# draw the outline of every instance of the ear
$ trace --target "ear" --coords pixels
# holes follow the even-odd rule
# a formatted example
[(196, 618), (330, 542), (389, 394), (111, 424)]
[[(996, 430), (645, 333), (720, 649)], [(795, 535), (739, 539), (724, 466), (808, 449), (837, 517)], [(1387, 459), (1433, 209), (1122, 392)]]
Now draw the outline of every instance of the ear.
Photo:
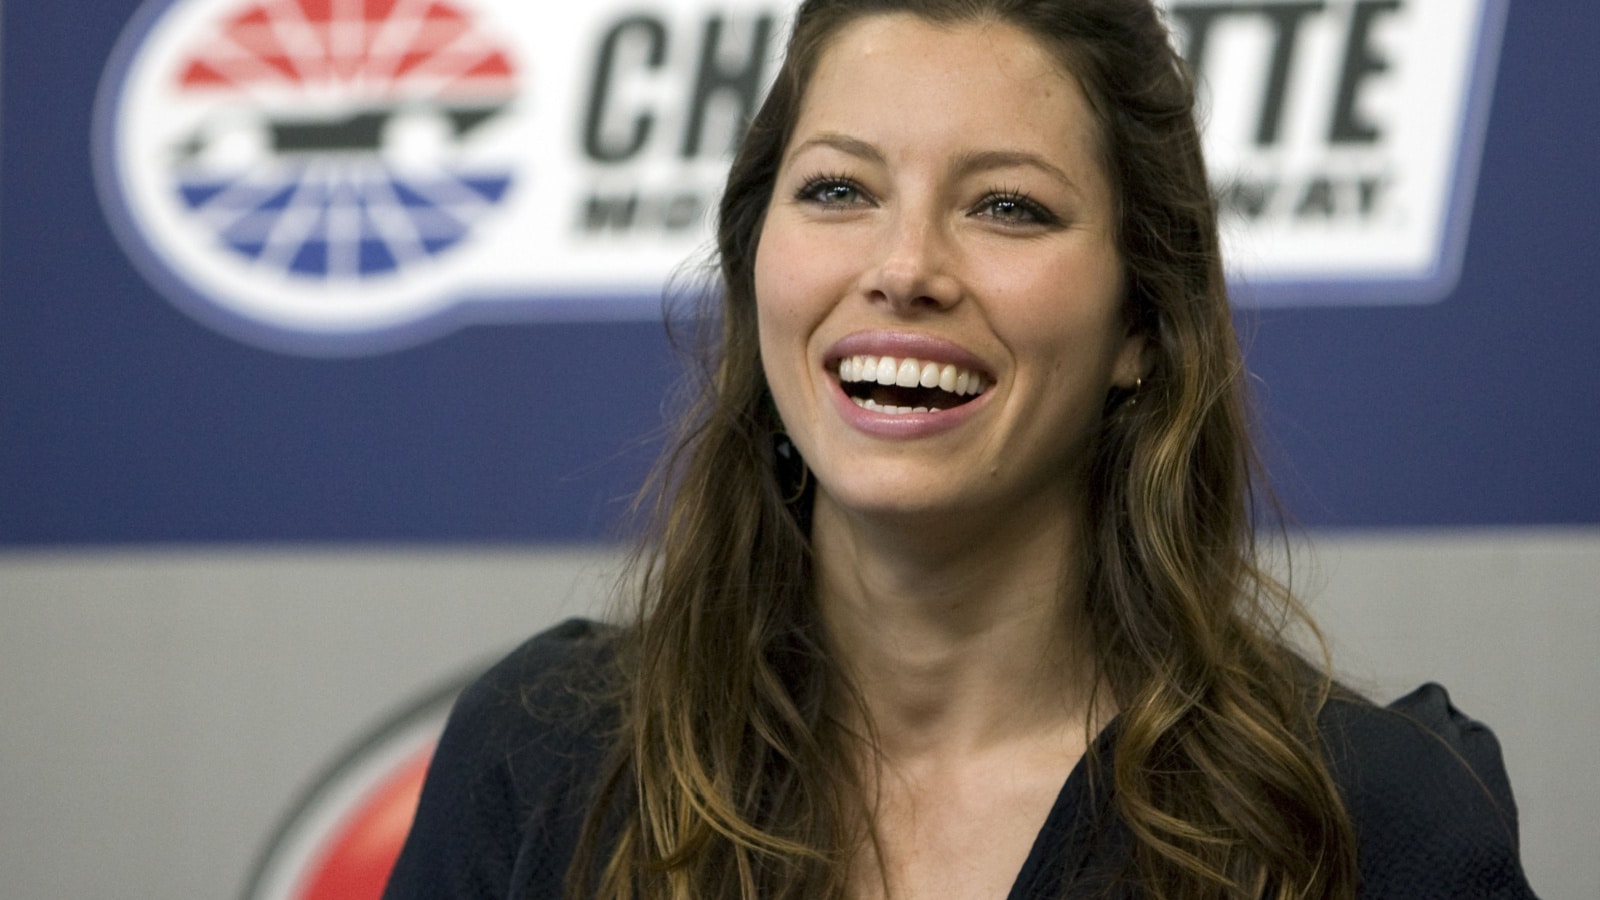
[(1130, 328), (1118, 350), (1113, 370), (1113, 384), (1117, 387), (1126, 390), (1132, 390), (1148, 375), (1152, 367), (1154, 350), (1151, 340), (1145, 331)]

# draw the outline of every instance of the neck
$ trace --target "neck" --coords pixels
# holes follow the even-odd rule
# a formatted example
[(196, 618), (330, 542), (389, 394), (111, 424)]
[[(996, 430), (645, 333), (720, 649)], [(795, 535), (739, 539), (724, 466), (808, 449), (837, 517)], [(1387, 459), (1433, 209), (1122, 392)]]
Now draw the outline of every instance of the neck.
[(819, 496), (813, 527), (821, 611), (837, 654), (862, 696), (882, 755), (889, 760), (910, 761), (969, 755), (1015, 741), (1050, 740), (1064, 732), (1082, 738), (1093, 670), (1089, 643), (1081, 625), (1083, 595), (1079, 532), (1073, 516), (1006, 516), (987, 521), (967, 519), (961, 528), (932, 528), (920, 523), (848, 516)]

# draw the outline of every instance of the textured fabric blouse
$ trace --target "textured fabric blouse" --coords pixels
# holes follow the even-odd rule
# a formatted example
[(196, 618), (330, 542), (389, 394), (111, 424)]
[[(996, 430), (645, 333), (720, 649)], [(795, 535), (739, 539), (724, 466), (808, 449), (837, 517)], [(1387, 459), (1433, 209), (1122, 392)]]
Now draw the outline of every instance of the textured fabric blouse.
[[(581, 687), (598, 677), (605, 645), (598, 625), (574, 619), (529, 640), (465, 691), (457, 701), (432, 763), (413, 826), (387, 887), (386, 900), (493, 898), (509, 900), (559, 900), (601, 762), (614, 716), (585, 702)], [(1489, 729), (1454, 710), (1444, 689), (1430, 683), (1386, 708), (1348, 702), (1330, 703), (1320, 719), (1330, 766), (1356, 827), (1362, 900), (1508, 900), (1533, 897), (1519, 862), (1515, 807), (1497, 743)], [(1138, 892), (1116, 883), (1127, 853), (1129, 835), (1112, 814), (1105, 780), (1092, 792), (1086, 762), (1080, 762), (1063, 786), (1009, 894), (1009, 900), (1061, 900), (1070, 884), (1072, 896), (1137, 898)], [(1100, 758), (1108, 759), (1115, 723), (1100, 737)]]

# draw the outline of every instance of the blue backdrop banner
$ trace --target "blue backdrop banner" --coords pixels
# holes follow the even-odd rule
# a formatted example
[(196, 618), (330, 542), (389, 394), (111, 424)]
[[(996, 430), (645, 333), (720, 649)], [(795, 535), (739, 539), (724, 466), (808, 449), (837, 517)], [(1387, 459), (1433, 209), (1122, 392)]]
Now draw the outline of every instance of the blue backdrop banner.
[[(527, 2), (154, 0), (89, 6), (70, 16), (50, 3), (7, 3), (0, 43), (0, 546), (196, 542), (587, 541), (609, 537), (658, 446), (678, 368), (660, 322), (664, 286), (697, 255), (731, 141), (770, 77), (788, 9), (774, 4), (666, 4), (658, 14), (606, 2), (557, 13)], [(1600, 143), (1600, 86), (1589, 55), (1600, 42), (1600, 10), (1585, 0), (1510, 7), (1502, 0), (1355, 0), (1168, 3), (1173, 23), (1208, 87), (1208, 148), (1216, 170), (1268, 463), (1294, 518), (1316, 527), (1592, 524), (1600, 520), (1600, 371), (1592, 362), (1600, 331), (1593, 162)]]

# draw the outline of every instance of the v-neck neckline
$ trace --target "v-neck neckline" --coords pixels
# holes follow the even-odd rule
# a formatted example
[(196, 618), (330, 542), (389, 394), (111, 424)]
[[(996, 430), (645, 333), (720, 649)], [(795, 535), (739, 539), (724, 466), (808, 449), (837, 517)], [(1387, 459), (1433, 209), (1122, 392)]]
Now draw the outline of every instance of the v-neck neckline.
[(1074, 877), (1083, 869), (1093, 842), (1094, 827), (1102, 817), (1103, 809), (1109, 797), (1109, 785), (1102, 773), (1098, 778), (1090, 767), (1103, 769), (1113, 750), (1118, 720), (1113, 718), (1095, 739), (1067, 776), (1035, 839), (1007, 896), (1007, 900), (1051, 900), (1061, 897), (1067, 879)]

